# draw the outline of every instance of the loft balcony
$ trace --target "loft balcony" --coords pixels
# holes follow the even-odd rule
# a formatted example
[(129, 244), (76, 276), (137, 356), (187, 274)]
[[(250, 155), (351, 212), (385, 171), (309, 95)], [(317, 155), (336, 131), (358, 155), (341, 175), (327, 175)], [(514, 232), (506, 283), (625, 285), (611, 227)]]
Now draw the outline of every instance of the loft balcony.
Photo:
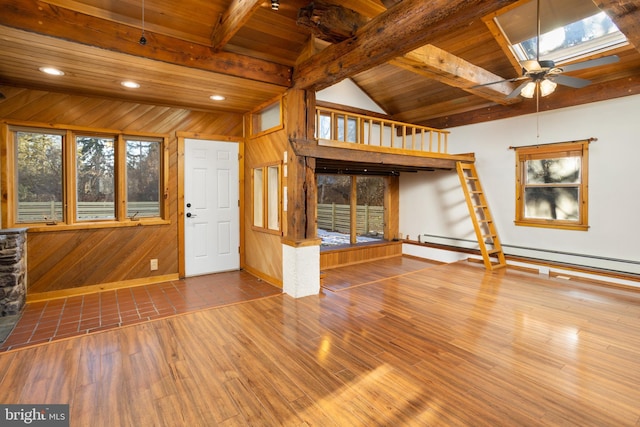
[(457, 161), (469, 163), (474, 161), (473, 153), (457, 154), (448, 154), (448, 143), (449, 131), (400, 122), (384, 118), (374, 117), (322, 106), (316, 106), (315, 119), (315, 141), (291, 141), (296, 154), (316, 158), (318, 163), (316, 169), (331, 173), (344, 173), (359, 169), (366, 172), (381, 172), (394, 173), (405, 171), (443, 169), (454, 169)]

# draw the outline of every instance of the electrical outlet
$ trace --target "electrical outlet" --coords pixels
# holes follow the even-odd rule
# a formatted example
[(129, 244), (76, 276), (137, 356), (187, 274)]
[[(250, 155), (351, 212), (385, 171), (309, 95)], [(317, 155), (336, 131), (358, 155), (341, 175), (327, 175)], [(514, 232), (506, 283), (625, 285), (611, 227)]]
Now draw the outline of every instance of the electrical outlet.
[(157, 270), (158, 270), (158, 259), (151, 259), (150, 262), (150, 268), (152, 271)]

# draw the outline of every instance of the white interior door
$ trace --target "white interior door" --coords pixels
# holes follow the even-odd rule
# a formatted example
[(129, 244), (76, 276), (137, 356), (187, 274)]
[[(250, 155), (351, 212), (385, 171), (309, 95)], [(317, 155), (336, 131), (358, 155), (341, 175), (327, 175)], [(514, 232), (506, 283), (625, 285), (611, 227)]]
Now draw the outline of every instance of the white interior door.
[(229, 142), (189, 139), (185, 139), (185, 186), (184, 190), (185, 200), (184, 212), (185, 230), (185, 275), (192, 276), (239, 269), (239, 179), (238, 144)]

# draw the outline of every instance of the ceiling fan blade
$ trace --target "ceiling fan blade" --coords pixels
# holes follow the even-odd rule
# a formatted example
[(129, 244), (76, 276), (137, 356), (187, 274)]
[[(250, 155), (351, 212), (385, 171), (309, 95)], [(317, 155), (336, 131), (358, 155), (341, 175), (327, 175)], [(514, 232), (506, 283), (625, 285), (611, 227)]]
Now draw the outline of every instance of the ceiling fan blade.
[(616, 55), (613, 55), (585, 61), (558, 67), (563, 70), (563, 72), (579, 70), (587, 68), (599, 66), (614, 63), (619, 61), (619, 57)]
[(523, 82), (506, 97), (507, 99), (511, 99), (517, 97), (521, 92), (524, 88), (530, 81), (531, 80), (527, 79), (528, 81)]
[(540, 64), (537, 60), (527, 60), (521, 62), (521, 66), (528, 72), (537, 72), (542, 71), (542, 68)]
[(568, 86), (574, 88), (582, 88), (590, 84), (592, 81), (584, 79), (563, 75), (553, 75), (548, 77), (550, 81), (551, 80), (561, 85)]
[(515, 78), (496, 81), (494, 81), (489, 83), (479, 84), (472, 87), (472, 89), (474, 89), (487, 86), (508, 82), (514, 82), (519, 81), (524, 79), (528, 79), (528, 77), (524, 76), (523, 76)]

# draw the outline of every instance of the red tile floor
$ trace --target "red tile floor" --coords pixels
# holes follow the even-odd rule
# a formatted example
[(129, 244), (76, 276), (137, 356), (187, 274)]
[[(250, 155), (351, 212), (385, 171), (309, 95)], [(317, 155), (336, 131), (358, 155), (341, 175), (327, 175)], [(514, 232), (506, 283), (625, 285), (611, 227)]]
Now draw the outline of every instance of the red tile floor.
[(243, 271), (237, 271), (196, 277), (157, 284), (133, 287), (38, 302), (28, 303), (13, 330), (0, 346), (1, 352), (104, 330), (111, 329), (206, 308), (217, 307), (279, 294), (283, 291)]

